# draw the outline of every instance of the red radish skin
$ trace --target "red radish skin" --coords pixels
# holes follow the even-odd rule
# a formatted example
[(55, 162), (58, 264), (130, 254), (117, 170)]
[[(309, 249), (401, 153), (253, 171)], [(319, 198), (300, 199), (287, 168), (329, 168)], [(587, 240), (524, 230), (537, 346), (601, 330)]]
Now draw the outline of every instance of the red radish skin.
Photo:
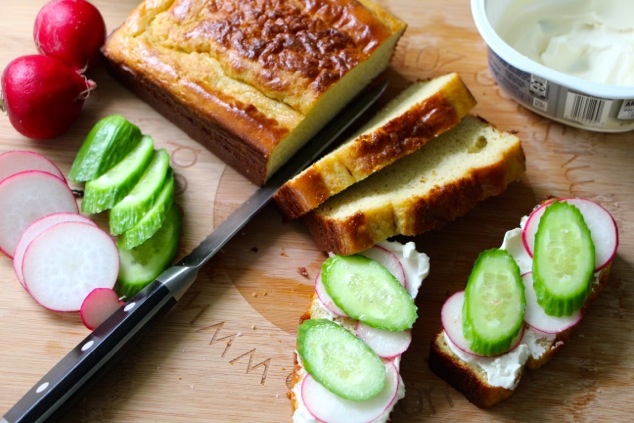
[(327, 309), (337, 316), (342, 317), (349, 317), (346, 313), (336, 305), (326, 290), (321, 277), (321, 272), (319, 272), (316, 277), (315, 284), (315, 290), (320, 301)]
[(398, 370), (392, 361), (385, 362), (386, 370), (386, 381), (384, 390), (375, 397), (365, 401), (354, 401), (343, 399), (326, 389), (309, 374), (304, 377), (301, 387), (301, 399), (309, 412), (317, 421), (332, 423), (365, 423), (373, 421), (388, 411), (394, 404), (398, 397), (400, 381)]
[(403, 287), (407, 290), (405, 273), (402, 264), (396, 255), (390, 251), (380, 246), (376, 245), (373, 247), (358, 254), (376, 261), (388, 269), (387, 270), (397, 278)]
[(80, 310), (80, 314), (82, 322), (89, 330), (93, 330), (101, 324), (125, 303), (119, 299), (118, 295), (113, 289), (105, 288), (96, 288), (88, 294), (82, 303)]
[(356, 335), (366, 343), (369, 347), (373, 349), (378, 356), (391, 360), (397, 357), (403, 353), (408, 349), (412, 339), (411, 330), (399, 331), (388, 331), (371, 327), (363, 322), (357, 322), (356, 329)]
[(43, 171), (33, 170), (18, 173), (2, 180), (0, 184), (0, 250), (12, 258), (20, 238), (29, 225), (42, 217), (55, 212), (65, 212), (78, 213), (78, 207), (74, 195), (66, 182), (55, 176)]
[(525, 315), (525, 322), (534, 329), (547, 334), (556, 334), (576, 325), (582, 320), (582, 313), (578, 310), (570, 316), (557, 317), (546, 314), (542, 307), (538, 304), (535, 292), (533, 286), (532, 272), (528, 272), (522, 276), (523, 281), (525, 288), (526, 308)]
[(30, 170), (41, 170), (52, 174), (62, 179), (66, 179), (61, 171), (51, 160), (40, 154), (32, 151), (22, 150), (13, 150), (0, 154), (0, 182), (7, 177), (20, 172)]
[[(589, 229), (595, 246), (595, 272), (604, 269), (612, 260), (616, 254), (619, 242), (618, 229), (617, 225), (612, 215), (603, 207), (597, 203), (591, 200), (583, 198), (563, 198), (558, 201), (564, 201), (576, 206), (580, 210)], [(550, 201), (535, 209), (529, 216), (524, 226), (522, 233), (522, 238), (526, 249), (532, 258), (535, 238), (540, 220), (548, 204), (553, 203)]]
[(27, 55), (15, 59), (7, 65), (3, 73), (1, 82), (2, 92), (2, 105), (1, 109), (7, 112), (10, 122), (17, 131), (26, 137), (34, 139), (48, 139), (56, 137), (66, 132), (79, 115), (85, 100), (96, 84), (73, 70), (58, 59), (43, 55)]
[(25, 286), (34, 300), (47, 309), (66, 312), (79, 311), (84, 300), (95, 288), (106, 288), (113, 289), (117, 279), (119, 266), (119, 257), (115, 242), (109, 235), (97, 226), (81, 222), (63, 222), (50, 227), (39, 235), (29, 244), (23, 259), (23, 271)]
[(46, 229), (56, 224), (69, 221), (82, 222), (94, 225), (96, 225), (93, 221), (86, 217), (77, 213), (61, 212), (57, 212), (45, 216), (30, 224), (23, 233), (16, 247), (13, 258), (14, 271), (19, 282), (24, 286), (24, 282), (22, 270), (23, 258), (25, 252), (30, 242)]
[(106, 26), (102, 15), (95, 6), (84, 0), (53, 0), (44, 5), (36, 16), (33, 33), (35, 43), (39, 52), (58, 59), (62, 61), (77, 72), (82, 72), (93, 67), (98, 62), (100, 49), (106, 39)]

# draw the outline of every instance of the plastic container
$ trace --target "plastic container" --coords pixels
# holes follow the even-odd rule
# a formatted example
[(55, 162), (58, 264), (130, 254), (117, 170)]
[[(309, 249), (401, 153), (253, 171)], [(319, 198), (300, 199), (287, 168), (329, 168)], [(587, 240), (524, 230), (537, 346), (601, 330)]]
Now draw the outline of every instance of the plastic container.
[[(519, 103), (534, 112), (561, 123), (571, 126), (599, 132), (624, 132), (634, 130), (634, 87), (602, 84), (566, 74), (549, 68), (529, 58), (515, 50), (496, 33), (497, 24), (507, 15), (509, 9), (516, 0), (471, 0), (471, 8), (476, 27), (487, 45), (489, 66), (495, 80), (507, 93)], [(574, 7), (575, 0), (566, 0)]]

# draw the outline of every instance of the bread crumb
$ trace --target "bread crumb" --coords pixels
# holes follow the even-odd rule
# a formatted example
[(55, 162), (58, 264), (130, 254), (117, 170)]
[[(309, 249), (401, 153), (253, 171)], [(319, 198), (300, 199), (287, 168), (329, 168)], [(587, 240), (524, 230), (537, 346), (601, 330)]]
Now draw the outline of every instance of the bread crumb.
[(256, 330), (256, 325), (252, 325), (251, 328), (252, 330)]
[(306, 267), (301, 266), (303, 267), (297, 267), (297, 272), (302, 276), (306, 278), (308, 278), (309, 275), (307, 270)]

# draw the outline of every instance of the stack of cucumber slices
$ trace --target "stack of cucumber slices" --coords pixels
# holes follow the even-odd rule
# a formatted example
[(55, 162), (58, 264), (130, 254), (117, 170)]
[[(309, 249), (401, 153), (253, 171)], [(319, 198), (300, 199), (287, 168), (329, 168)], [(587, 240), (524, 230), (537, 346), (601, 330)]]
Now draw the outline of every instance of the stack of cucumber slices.
[[(385, 415), (404, 392), (399, 372), (401, 354), (407, 350), (411, 341), (411, 328), (418, 316), (414, 298), (425, 274), (419, 271), (409, 272), (418, 275), (407, 280), (404, 266), (409, 266), (389, 249), (378, 245), (358, 255), (344, 256), (333, 255), (324, 262), (316, 281), (317, 304), (323, 312), (311, 312), (312, 319), (304, 320), (298, 329), (297, 350), (299, 361), (306, 373), (294, 392), (313, 419), (324, 422), (368, 422)], [(415, 251), (427, 265), (427, 257)]]
[(525, 221), (521, 233), (522, 244), (517, 252), (495, 249), (484, 251), (476, 260), (465, 290), (452, 295), (443, 306), (441, 316), (444, 331), (451, 342), (462, 351), (476, 356), (491, 357), (506, 353), (520, 345), (526, 328), (547, 335), (557, 334), (579, 324), (588, 298), (602, 271), (610, 265), (618, 246), (618, 233), (616, 223), (608, 211), (588, 199), (572, 198), (548, 201), (536, 208)]
[(170, 157), (165, 149), (155, 149), (152, 137), (141, 133), (139, 128), (120, 115), (110, 115), (100, 120), (92, 129), (83, 143), (70, 169), (69, 178), (76, 182), (85, 182), (81, 211), (87, 215), (109, 211), (109, 227), (111, 235), (118, 236), (117, 247), (120, 257), (120, 266), (118, 280), (115, 289), (119, 295), (129, 298), (158, 276), (173, 259), (177, 251), (181, 224), (181, 213), (173, 201), (174, 185), (174, 175), (170, 165)]

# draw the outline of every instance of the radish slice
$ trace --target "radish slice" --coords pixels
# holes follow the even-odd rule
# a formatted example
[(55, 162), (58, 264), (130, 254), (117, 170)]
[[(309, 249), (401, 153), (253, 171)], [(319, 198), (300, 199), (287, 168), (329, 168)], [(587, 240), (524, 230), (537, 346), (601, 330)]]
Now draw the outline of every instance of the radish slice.
[(35, 152), (23, 150), (13, 150), (0, 154), (0, 181), (14, 174), (29, 170), (40, 170), (55, 175), (61, 179), (65, 179), (63, 174), (57, 166), (50, 160), (44, 156)]
[(389, 272), (396, 277), (404, 288), (407, 289), (405, 273), (402, 264), (396, 255), (390, 251), (380, 246), (376, 245), (373, 247), (358, 254), (376, 261), (385, 267), (386, 267)]
[(405, 352), (408, 348), (412, 339), (411, 330), (399, 331), (390, 331), (374, 328), (362, 322), (358, 322), (356, 326), (356, 335), (361, 339), (381, 357), (391, 359)]
[(384, 390), (375, 397), (365, 401), (354, 401), (343, 399), (326, 389), (309, 374), (304, 377), (301, 388), (302, 400), (310, 413), (317, 420), (330, 423), (363, 423), (372, 421), (384, 414), (392, 407), (397, 398), (400, 384), (398, 371), (393, 363), (389, 361), (385, 363), (386, 369), (386, 382)]
[(18, 173), (6, 178), (0, 182), (0, 248), (8, 257), (13, 257), (19, 239), (24, 231), (31, 223), (44, 216), (56, 212), (65, 212), (78, 213), (77, 203), (72, 192), (65, 181), (49, 173), (37, 170), (31, 170)]
[(20, 238), (16, 247), (13, 258), (13, 262), (14, 268), (18, 281), (24, 286), (23, 274), (22, 271), (23, 255), (31, 241), (46, 229), (58, 223), (69, 221), (83, 222), (89, 224), (96, 225), (92, 220), (80, 214), (67, 212), (57, 212), (45, 216), (37, 220), (27, 227)]
[(557, 317), (546, 314), (542, 307), (537, 303), (536, 294), (534, 290), (533, 283), (532, 272), (528, 272), (522, 276), (523, 281), (525, 288), (526, 308), (525, 313), (525, 322), (530, 326), (538, 331), (550, 334), (555, 334), (565, 330), (579, 323), (582, 317), (582, 313), (578, 310), (570, 316)]
[[(463, 315), (462, 311), (465, 298), (465, 291), (459, 291), (449, 297), (443, 305), (441, 311), (441, 320), (443, 328), (447, 336), (453, 345), (463, 352), (478, 357), (487, 357), (478, 354), (472, 351), (469, 346), (469, 342), (465, 338), (463, 332)], [(511, 348), (506, 352), (510, 352), (520, 344), (523, 337), (524, 328), (522, 328), (512, 343)]]
[(347, 317), (347, 314), (340, 308), (336, 305), (326, 290), (321, 277), (321, 271), (316, 275), (315, 286), (315, 290), (321, 303), (329, 310), (336, 315), (342, 317)]
[[(619, 241), (618, 234), (618, 229), (615, 220), (607, 210), (598, 204), (590, 200), (582, 198), (559, 199), (574, 205), (581, 211), (581, 212), (590, 230), (595, 247), (595, 271), (599, 271), (609, 264), (616, 253)], [(550, 202), (540, 206), (531, 213), (524, 227), (522, 236), (525, 248), (532, 257), (533, 253), (535, 237), (541, 217), (545, 211), (545, 208)]]
[(80, 315), (83, 323), (88, 329), (93, 330), (100, 325), (118, 309), (125, 303), (119, 299), (118, 295), (113, 289), (105, 288), (96, 288), (90, 292), (81, 304)]
[(80, 222), (63, 222), (48, 228), (33, 240), (28, 247), (23, 258), (23, 273), (25, 285), (28, 291), (36, 301), (46, 308), (57, 311), (78, 311), (87, 295), (95, 288), (113, 288), (117, 279), (119, 264), (118, 250), (112, 238), (97, 226)]

